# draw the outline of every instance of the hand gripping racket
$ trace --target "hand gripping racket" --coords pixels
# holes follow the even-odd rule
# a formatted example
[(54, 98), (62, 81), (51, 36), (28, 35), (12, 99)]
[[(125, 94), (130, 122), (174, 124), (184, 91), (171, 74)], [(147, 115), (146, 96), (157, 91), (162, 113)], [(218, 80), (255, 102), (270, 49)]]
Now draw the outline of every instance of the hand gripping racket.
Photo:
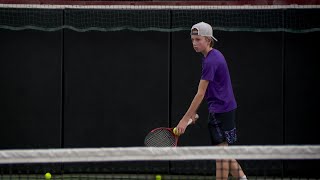
[[(144, 142), (145, 146), (152, 147), (176, 147), (178, 143), (179, 136), (174, 134), (173, 131), (174, 128), (158, 127), (160, 128), (156, 128), (150, 131), (145, 138)], [(187, 126), (188, 124), (189, 126), (192, 122), (192, 119), (189, 119)], [(195, 119), (198, 119), (199, 117), (197, 114), (196, 115)]]

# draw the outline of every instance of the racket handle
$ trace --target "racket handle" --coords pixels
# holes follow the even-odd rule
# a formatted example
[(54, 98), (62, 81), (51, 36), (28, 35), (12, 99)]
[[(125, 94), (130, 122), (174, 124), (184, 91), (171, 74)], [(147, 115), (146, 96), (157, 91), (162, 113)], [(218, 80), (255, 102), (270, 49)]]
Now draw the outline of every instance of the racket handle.
[[(193, 120), (190, 118), (187, 125), (190, 125), (191, 124)], [(199, 117), (199, 115), (197, 113), (195, 116), (195, 119), (198, 119)]]
[(190, 125), (191, 124), (193, 120), (190, 118), (187, 125)]

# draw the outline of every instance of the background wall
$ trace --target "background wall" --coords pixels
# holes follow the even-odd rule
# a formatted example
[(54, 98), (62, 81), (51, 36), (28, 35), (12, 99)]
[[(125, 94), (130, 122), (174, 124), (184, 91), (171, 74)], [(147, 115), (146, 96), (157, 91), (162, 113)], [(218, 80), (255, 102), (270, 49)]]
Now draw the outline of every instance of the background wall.
[[(201, 55), (193, 51), (188, 31), (182, 31), (173, 33), (120, 31), (116, 32), (87, 32), (83, 33), (66, 30), (47, 32), (27, 30), (19, 31), (0, 30), (0, 88), (0, 125), (1, 149), (16, 148), (104, 147), (114, 147), (143, 146), (144, 137), (151, 129), (161, 126), (175, 126), (188, 108), (196, 92), (201, 72)], [(319, 80), (317, 44), (320, 40), (320, 33), (289, 33), (277, 32), (271, 33), (215, 31), (215, 36), (220, 40), (215, 45), (225, 56), (228, 63), (238, 107), (237, 113), (238, 145), (320, 144), (317, 134), (317, 103), (319, 99), (319, 88), (315, 85)], [(189, 127), (185, 135), (180, 138), (180, 146), (194, 146), (209, 145), (207, 126), (207, 106), (205, 100), (198, 111), (200, 118), (197, 124)], [(300, 167), (299, 174), (311, 172), (316, 166), (298, 163), (293, 165), (284, 163), (275, 165), (283, 170), (282, 173), (298, 173), (294, 170)], [(159, 166), (170, 167), (173, 172), (186, 165), (176, 164), (160, 164)]]
[[(196, 92), (201, 72), (201, 55), (193, 51), (188, 31), (170, 33), (121, 31), (117, 32), (90, 32), (82, 33), (66, 30), (56, 32), (26, 31), (14, 31), (0, 30), (1, 70), (0, 78), (1, 82), (0, 97), (1, 117), (0, 135), (2, 139), (1, 148), (91, 147), (132, 146), (143, 146), (143, 138), (150, 129), (160, 126), (175, 126), (188, 108)], [(237, 124), (239, 136), (238, 144), (244, 145), (275, 144), (319, 144), (316, 134), (317, 103), (319, 99), (317, 83), (319, 75), (317, 61), (318, 46), (313, 43), (320, 40), (320, 33), (280, 33), (228, 32), (216, 31), (215, 35), (219, 40), (214, 46), (225, 55), (230, 71), (234, 90), (239, 108), (237, 112)], [(190, 127), (181, 139), (180, 146), (196, 145), (210, 145), (206, 128), (207, 114), (207, 106), (204, 100), (199, 110), (200, 118), (199, 123)]]

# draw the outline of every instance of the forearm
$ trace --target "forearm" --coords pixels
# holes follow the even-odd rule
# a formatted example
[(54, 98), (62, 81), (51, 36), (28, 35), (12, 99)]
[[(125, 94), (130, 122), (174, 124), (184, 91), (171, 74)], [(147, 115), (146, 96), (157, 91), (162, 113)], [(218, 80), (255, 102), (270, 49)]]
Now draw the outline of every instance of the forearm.
[(195, 115), (197, 110), (201, 103), (204, 97), (204, 94), (198, 92), (195, 96), (189, 108), (185, 114), (185, 117), (189, 119), (189, 118), (194, 116)]
[(192, 101), (190, 106), (187, 111), (183, 117), (179, 122), (178, 127), (177, 125), (178, 133), (179, 134), (183, 134), (185, 130), (185, 129), (188, 125), (188, 122), (191, 117), (193, 119), (193, 123), (196, 119), (196, 112), (202, 101), (205, 95), (206, 90), (209, 83), (207, 80), (200, 80), (197, 93)]

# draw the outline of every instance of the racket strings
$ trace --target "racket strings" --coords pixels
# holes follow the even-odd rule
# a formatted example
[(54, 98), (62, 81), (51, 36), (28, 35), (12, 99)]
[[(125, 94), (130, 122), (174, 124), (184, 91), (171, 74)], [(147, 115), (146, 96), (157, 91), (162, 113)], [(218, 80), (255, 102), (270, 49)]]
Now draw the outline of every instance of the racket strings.
[(159, 129), (149, 133), (146, 137), (145, 140), (145, 144), (146, 146), (159, 147), (171, 147), (176, 145), (176, 140), (174, 136), (169, 130), (165, 129)]

